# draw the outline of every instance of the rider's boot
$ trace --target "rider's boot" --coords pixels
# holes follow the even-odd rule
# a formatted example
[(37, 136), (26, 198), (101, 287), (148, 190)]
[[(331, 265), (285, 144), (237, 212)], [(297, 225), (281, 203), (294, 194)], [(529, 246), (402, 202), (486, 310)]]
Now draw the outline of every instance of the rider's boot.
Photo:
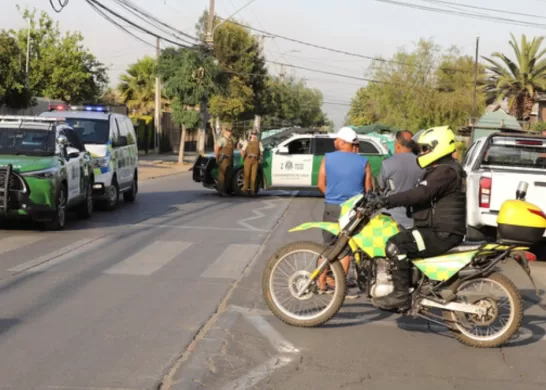
[[(391, 260), (392, 268), (391, 266), (392, 279), (394, 286), (394, 291), (390, 294), (383, 297), (373, 298), (374, 305), (387, 310), (398, 309), (403, 311), (411, 309), (411, 300), (409, 292), (410, 280), (410, 271), (409, 260), (403, 255), (399, 255), (398, 258)], [(399, 257), (405, 257), (402, 259)]]

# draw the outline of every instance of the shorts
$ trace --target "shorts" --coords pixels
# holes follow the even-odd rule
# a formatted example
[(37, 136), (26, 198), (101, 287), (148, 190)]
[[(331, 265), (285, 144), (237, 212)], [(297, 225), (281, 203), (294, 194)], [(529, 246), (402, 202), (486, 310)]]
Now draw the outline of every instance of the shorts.
[[(341, 209), (340, 205), (335, 204), (331, 204), (325, 203), (323, 215), (323, 222), (330, 222), (337, 223), (340, 215)], [(326, 230), (322, 230), (323, 239), (323, 243), (326, 245), (330, 243), (335, 237), (333, 234)], [(347, 256), (351, 254), (351, 250), (348, 245), (337, 258), (342, 258)]]

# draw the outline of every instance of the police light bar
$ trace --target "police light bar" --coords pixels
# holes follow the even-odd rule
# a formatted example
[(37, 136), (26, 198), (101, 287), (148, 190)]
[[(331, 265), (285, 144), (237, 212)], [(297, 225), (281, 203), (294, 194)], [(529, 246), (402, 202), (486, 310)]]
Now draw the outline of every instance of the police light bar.
[(48, 105), (48, 111), (64, 111), (69, 110), (69, 106), (67, 105), (62, 104), (59, 104), (55, 105)]
[(108, 112), (110, 111), (108, 107), (107, 106), (95, 105), (80, 105), (78, 106), (72, 106), (69, 108), (73, 111), (79, 111), (98, 112)]

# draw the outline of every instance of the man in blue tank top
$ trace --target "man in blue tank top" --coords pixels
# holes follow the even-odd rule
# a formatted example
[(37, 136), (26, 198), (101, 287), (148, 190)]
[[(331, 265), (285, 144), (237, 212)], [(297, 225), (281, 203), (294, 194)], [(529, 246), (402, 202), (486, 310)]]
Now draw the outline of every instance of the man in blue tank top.
[[(357, 139), (356, 131), (348, 127), (343, 127), (337, 132), (334, 144), (337, 150), (331, 153), (326, 153), (320, 167), (318, 181), (318, 188), (325, 196), (325, 206), (323, 216), (323, 222), (337, 222), (340, 214), (340, 205), (355, 195), (372, 190), (372, 178), (370, 165), (367, 159), (354, 152), (353, 145)], [(346, 275), (350, 264), (350, 249), (348, 248), (339, 256)], [(319, 278), (319, 287), (324, 290), (333, 285), (334, 280), (326, 280), (326, 274)], [(331, 233), (323, 230), (323, 239), (325, 244), (329, 243), (334, 237)]]

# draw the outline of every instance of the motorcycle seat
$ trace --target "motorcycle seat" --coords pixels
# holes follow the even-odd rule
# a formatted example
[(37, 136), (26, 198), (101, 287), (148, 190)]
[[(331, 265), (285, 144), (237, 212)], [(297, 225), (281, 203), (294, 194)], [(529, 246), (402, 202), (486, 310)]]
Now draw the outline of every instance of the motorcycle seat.
[(486, 243), (486, 241), (463, 241), (461, 244), (453, 248), (446, 253), (447, 254), (458, 253), (476, 250), (479, 249), (482, 245)]

